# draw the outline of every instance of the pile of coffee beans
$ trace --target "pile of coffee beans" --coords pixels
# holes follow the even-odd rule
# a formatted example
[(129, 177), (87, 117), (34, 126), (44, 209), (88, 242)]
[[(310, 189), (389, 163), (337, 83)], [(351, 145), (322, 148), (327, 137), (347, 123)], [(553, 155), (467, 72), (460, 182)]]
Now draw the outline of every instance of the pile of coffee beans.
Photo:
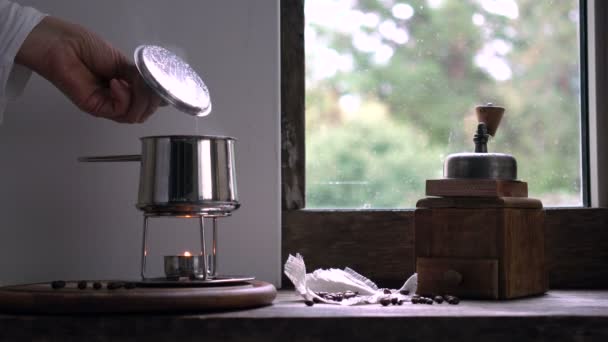
[[(335, 292), (331, 293), (327, 292), (315, 292), (316, 296), (323, 298), (324, 300), (340, 302), (345, 299), (353, 298), (359, 295), (359, 292), (353, 291), (348, 290), (343, 292)], [(313, 300), (308, 300), (304, 302), (308, 306), (312, 306), (316, 303), (320, 303), (321, 302), (318, 298), (314, 297)]]
[[(459, 298), (451, 295), (413, 295), (410, 300), (412, 304), (422, 304), (433, 305), (434, 303), (441, 304), (445, 301), (449, 304), (455, 305), (459, 304), (460, 300)], [(317, 296), (326, 300), (340, 302), (345, 299), (349, 299), (358, 296), (359, 292), (348, 291), (343, 292), (337, 292), (333, 293), (323, 292), (314, 292)], [(379, 302), (381, 306), (398, 305), (402, 305), (405, 301), (398, 296), (394, 295), (392, 291), (388, 289), (381, 289), (384, 295)], [(305, 303), (308, 306), (312, 306), (316, 303), (320, 303), (322, 301), (315, 297), (313, 300), (306, 300)], [(399, 294), (406, 296), (409, 295), (409, 291), (399, 291)]]
[(442, 295), (444, 296), (436, 295), (414, 295), (411, 299), (411, 304), (425, 304), (432, 305), (434, 302), (441, 305), (444, 301), (449, 304), (456, 305), (460, 302), (459, 298), (449, 295)]
[(449, 304), (455, 305), (459, 304), (460, 300), (458, 297), (447, 295), (445, 295), (444, 298)]
[(413, 297), (412, 295), (411, 302), (413, 304), (425, 304), (432, 305), (434, 301), (432, 298), (422, 296), (414, 295)]
[(387, 306), (391, 304), (394, 305), (403, 305), (404, 301), (396, 297), (393, 297), (387, 296), (380, 299), (380, 304), (383, 306)]
[(51, 282), (51, 287), (54, 289), (60, 289), (65, 287), (66, 286), (66, 282), (61, 280), (59, 280)]
[[(106, 286), (107, 289), (111, 290), (120, 289), (118, 288), (132, 289), (136, 288), (136, 283), (132, 282), (108, 282)], [(61, 289), (67, 287), (67, 282), (62, 280), (51, 281), (51, 288), (56, 289)], [(76, 282), (76, 286), (78, 289), (85, 290), (88, 286), (88, 282), (84, 280)], [(103, 286), (101, 282), (97, 281), (92, 283), (92, 288), (96, 290), (100, 290)]]
[(330, 293), (326, 292), (316, 292), (316, 295), (326, 300), (333, 301), (341, 302), (344, 299), (348, 299), (353, 298), (359, 295), (359, 293), (348, 290), (347, 291), (341, 292)]
[(108, 282), (106, 286), (107, 289), (112, 290), (118, 289), (124, 287), (124, 284), (126, 283), (120, 282)]

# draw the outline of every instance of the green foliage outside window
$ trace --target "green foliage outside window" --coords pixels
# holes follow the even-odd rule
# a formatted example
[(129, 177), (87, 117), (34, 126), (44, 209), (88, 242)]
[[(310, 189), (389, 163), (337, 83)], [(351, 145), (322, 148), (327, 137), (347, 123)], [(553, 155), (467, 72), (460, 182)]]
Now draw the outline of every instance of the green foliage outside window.
[(518, 178), (528, 182), (531, 197), (541, 198), (545, 205), (580, 205), (581, 172), (580, 167), (580, 90), (578, 23), (578, 2), (573, 0), (427, 0), (407, 1), (385, 0), (306, 0), (306, 36), (307, 84), (306, 93), (307, 207), (379, 208), (415, 206), (415, 200), (424, 196), (424, 181), (441, 177), (444, 157), (451, 153), (473, 150), (472, 137), (475, 127), (474, 106), (488, 102), (505, 106), (507, 111), (495, 138), (489, 144), (489, 151), (511, 153), (518, 161)]

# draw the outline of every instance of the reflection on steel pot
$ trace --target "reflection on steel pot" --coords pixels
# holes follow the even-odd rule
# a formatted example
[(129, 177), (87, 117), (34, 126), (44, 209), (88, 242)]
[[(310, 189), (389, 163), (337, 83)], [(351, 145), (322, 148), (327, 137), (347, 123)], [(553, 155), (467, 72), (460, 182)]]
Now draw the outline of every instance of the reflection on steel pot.
[(89, 157), (78, 158), (84, 162), (104, 162), (141, 161), (139, 193), (137, 208), (150, 215), (177, 216), (202, 215), (208, 216), (227, 215), (239, 207), (237, 192), (234, 151), (235, 139), (230, 137), (208, 136), (151, 136), (142, 138), (142, 155), (132, 155)]

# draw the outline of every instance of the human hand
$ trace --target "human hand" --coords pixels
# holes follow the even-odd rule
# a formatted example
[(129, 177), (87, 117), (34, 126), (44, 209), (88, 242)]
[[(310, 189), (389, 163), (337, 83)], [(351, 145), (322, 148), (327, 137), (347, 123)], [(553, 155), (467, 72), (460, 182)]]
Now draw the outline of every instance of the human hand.
[(60, 90), (80, 109), (95, 116), (109, 119), (123, 123), (141, 123), (154, 113), (162, 101), (145, 83), (132, 63), (120, 52), (95, 34), (80, 26), (52, 17), (45, 17), (28, 35), (16, 57), (16, 62), (30, 68), (48, 80)]

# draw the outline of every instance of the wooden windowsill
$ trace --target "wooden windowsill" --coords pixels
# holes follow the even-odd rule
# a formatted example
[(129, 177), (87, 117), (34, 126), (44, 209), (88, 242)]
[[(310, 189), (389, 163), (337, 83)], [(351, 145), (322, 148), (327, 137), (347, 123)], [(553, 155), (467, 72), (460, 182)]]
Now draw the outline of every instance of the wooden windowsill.
[(302, 340), (391, 340), (461, 340), (516, 341), (521, 342), (531, 340), (608, 340), (608, 290), (589, 291), (573, 290), (550, 291), (545, 296), (506, 301), (488, 301), (462, 300), (459, 305), (437, 304), (431, 305), (406, 303), (401, 306), (366, 305), (351, 307), (323, 304), (307, 307), (294, 292), (282, 290), (272, 306), (250, 310), (198, 315), (142, 315), (54, 316), (0, 315), (0, 335), (2, 340), (85, 340), (106, 341), (139, 340), (195, 341), (236, 340), (259, 341), (283, 340), (292, 342)]

